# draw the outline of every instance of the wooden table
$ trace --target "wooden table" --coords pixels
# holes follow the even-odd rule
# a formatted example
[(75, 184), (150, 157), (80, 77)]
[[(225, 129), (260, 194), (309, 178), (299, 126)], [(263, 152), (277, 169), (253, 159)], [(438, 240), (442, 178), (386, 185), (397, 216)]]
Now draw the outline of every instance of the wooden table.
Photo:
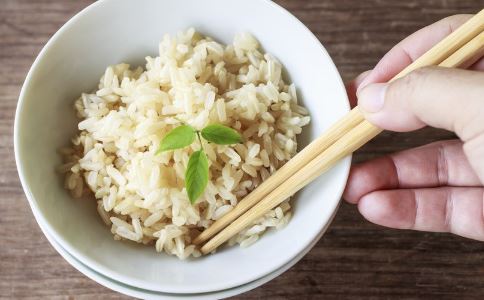
[[(241, 299), (319, 299), (416, 299), (484, 299), (484, 244), (447, 234), (441, 234), (392, 230), (373, 225), (363, 219), (352, 205), (343, 204), (329, 230), (309, 254), (290, 270), (271, 282), (239, 297)], [(92, 2), (91, 0), (0, 0), (0, 298), (89, 299), (93, 298), (116, 299), (125, 297), (90, 280), (65, 262), (50, 245), (39, 229), (28, 206), (17, 175), (14, 159), (12, 134), (15, 108), (21, 85), (29, 68), (38, 52), (54, 32), (73, 15)], [(416, 29), (452, 14), (475, 12), (484, 7), (484, 0), (332, 0), (320, 1), (280, 0), (279, 3), (293, 13), (314, 32), (327, 48), (345, 80), (349, 80), (361, 72), (372, 67), (391, 46)], [(428, 129), (406, 134), (384, 133), (359, 151), (353, 158), (359, 161), (440, 139), (454, 137), (451, 133)]]

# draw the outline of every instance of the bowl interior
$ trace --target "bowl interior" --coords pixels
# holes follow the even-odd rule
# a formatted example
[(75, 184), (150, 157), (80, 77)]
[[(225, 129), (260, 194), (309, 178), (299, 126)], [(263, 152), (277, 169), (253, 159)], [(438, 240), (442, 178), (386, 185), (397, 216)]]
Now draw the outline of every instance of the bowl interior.
[(201, 259), (184, 261), (155, 252), (154, 247), (147, 247), (127, 242), (114, 241), (110, 232), (97, 215), (94, 200), (73, 200), (62, 187), (62, 179), (53, 170), (61, 161), (55, 149), (67, 145), (76, 130), (77, 121), (73, 109), (73, 102), (82, 92), (94, 90), (106, 66), (122, 62), (143, 66), (145, 55), (156, 55), (159, 41), (165, 33), (173, 33), (191, 27), (224, 43), (230, 43), (236, 33), (246, 31), (255, 35), (266, 51), (277, 57), (283, 64), (292, 81), (296, 84), (301, 101), (310, 111), (312, 122), (299, 140), (301, 148), (348, 111), (348, 103), (341, 79), (331, 59), (319, 42), (304, 25), (286, 11), (270, 1), (262, 0), (243, 1), (151, 0), (133, 1), (103, 0), (91, 5), (68, 22), (48, 43), (35, 62), (26, 80), (20, 97), (15, 124), (15, 148), (19, 174), (28, 198), (37, 218), (45, 224), (45, 228), (59, 244), (80, 261), (101, 274), (127, 284), (150, 290), (174, 293), (199, 293), (231, 288), (259, 278), (275, 270), (291, 260), (315, 239), (329, 221), (338, 204), (348, 173), (350, 159), (346, 159), (298, 193), (292, 220), (284, 229), (266, 233), (257, 243), (246, 249), (234, 247), (221, 250), (216, 254)]

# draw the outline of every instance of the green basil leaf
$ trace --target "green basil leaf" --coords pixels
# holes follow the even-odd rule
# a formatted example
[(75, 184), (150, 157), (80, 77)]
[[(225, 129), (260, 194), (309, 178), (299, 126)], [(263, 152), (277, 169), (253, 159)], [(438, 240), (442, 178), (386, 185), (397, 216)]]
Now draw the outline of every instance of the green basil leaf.
[(213, 124), (205, 127), (201, 132), (202, 137), (208, 141), (217, 144), (222, 145), (226, 145), (240, 143), (242, 142), (242, 138), (240, 134), (235, 130), (229, 127), (224, 126), (219, 124)]
[(163, 139), (160, 143), (159, 149), (157, 150), (156, 154), (158, 154), (165, 151), (178, 149), (183, 148), (193, 143), (196, 134), (194, 128), (188, 125), (182, 125), (175, 128), (168, 133)]
[(189, 200), (193, 205), (198, 198), (202, 195), (207, 185), (208, 181), (209, 172), (208, 165), (208, 160), (206, 155), (202, 149), (191, 154), (185, 174), (185, 185)]

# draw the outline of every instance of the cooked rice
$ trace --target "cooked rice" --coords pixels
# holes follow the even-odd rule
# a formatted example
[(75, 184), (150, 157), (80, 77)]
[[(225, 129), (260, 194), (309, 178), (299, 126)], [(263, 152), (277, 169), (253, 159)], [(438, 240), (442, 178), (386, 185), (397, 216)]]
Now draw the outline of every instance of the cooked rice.
[[(78, 125), (80, 131), (72, 140), (73, 147), (60, 150), (66, 161), (57, 169), (65, 175), (65, 186), (75, 198), (91, 191), (97, 200), (97, 210), (104, 222), (109, 226), (116, 240), (124, 239), (145, 244), (154, 244), (157, 251), (175, 255), (181, 259), (201, 256), (191, 241), (198, 233), (228, 212), (245, 196), (296, 153), (296, 136), (309, 121), (306, 109), (298, 105), (295, 87), (285, 83), (281, 76), (282, 66), (273, 56), (263, 53), (257, 40), (249, 34), (236, 35), (232, 44), (224, 46), (190, 29), (175, 36), (166, 35), (160, 43), (158, 58), (146, 57), (146, 68), (132, 68), (127, 64), (110, 65), (101, 78), (97, 92), (83, 94), (75, 103), (77, 114), (81, 120)], [(190, 154), (199, 147), (196, 143), (186, 148), (155, 155), (161, 139), (182, 121), (198, 129), (212, 123), (222, 123), (239, 131), (244, 138), (244, 143), (233, 146), (227, 146), (204, 143), (210, 166), (210, 179), (204, 194), (194, 205), (190, 204), (184, 186), (184, 174)], [(251, 245), (270, 227), (280, 228), (286, 224), (291, 216), (290, 203), (286, 201), (230, 240), (229, 244), (239, 244), (243, 247)]]

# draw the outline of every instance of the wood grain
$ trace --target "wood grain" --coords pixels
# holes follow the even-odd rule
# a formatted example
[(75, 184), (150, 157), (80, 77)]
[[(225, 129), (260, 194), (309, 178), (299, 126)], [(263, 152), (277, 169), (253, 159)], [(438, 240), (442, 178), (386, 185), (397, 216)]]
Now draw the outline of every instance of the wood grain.
[[(484, 299), (484, 244), (450, 235), (385, 229), (366, 222), (352, 205), (343, 204), (329, 230), (311, 252), (294, 267), (269, 283), (236, 298), (243, 299), (413, 299)], [(126, 297), (111, 291), (90, 280), (66, 263), (49, 244), (34, 221), (18, 179), (13, 156), (13, 141), (12, 137), (14, 113), (21, 85), (34, 58), (53, 33), (74, 14), (93, 1), (90, 0), (1, 0), (0, 5), (0, 248), (0, 299), (121, 299)], [(364, 0), (278, 0), (277, 2), (293, 13), (311, 29), (324, 44), (331, 55), (344, 79), (349, 80), (364, 70), (370, 69), (391, 46), (415, 30), (446, 16), (458, 13), (473, 13), (484, 7), (484, 0)], [(437, 140), (453, 138), (453, 133), (431, 129), (425, 129), (413, 133), (399, 134), (386, 132), (362, 148), (353, 158), (356, 162)]]

